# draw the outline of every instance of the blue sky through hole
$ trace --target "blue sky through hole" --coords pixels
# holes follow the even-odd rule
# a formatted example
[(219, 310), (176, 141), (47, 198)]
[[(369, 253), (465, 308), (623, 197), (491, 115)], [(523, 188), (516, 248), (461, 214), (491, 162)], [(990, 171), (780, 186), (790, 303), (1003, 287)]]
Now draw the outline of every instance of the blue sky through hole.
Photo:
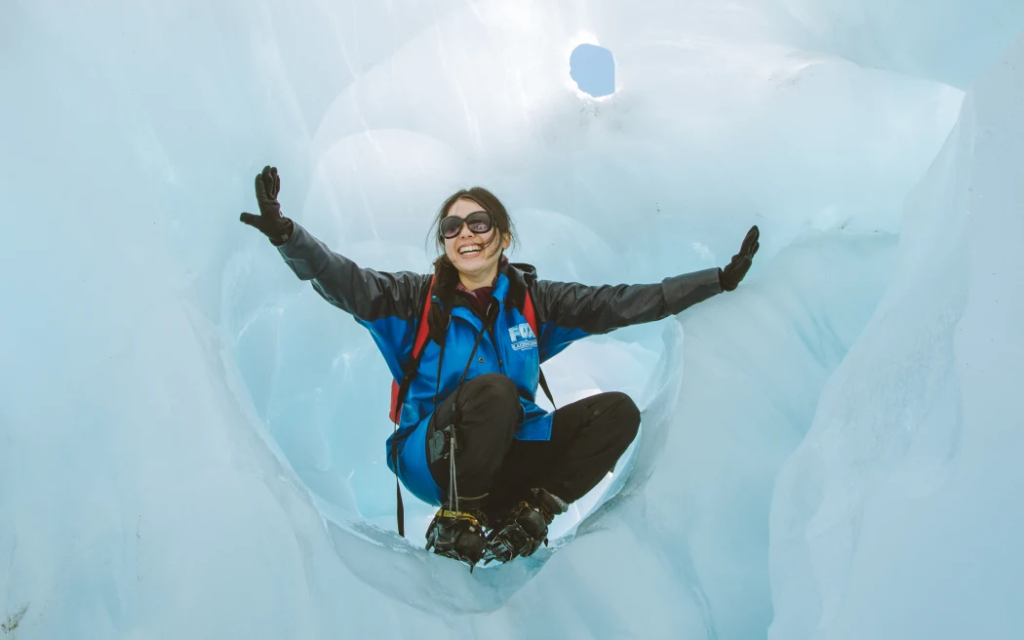
[(599, 46), (588, 44), (582, 44), (575, 48), (570, 57), (570, 75), (581, 90), (595, 97), (601, 97), (613, 94), (615, 89), (614, 66), (613, 56), (609, 50)]

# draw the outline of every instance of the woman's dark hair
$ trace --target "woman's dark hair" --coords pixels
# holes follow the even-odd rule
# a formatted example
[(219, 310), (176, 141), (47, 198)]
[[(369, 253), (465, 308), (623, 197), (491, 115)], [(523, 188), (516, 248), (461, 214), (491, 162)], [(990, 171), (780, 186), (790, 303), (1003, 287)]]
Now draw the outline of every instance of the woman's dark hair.
[(435, 277), (431, 294), (434, 298), (428, 319), (430, 337), (438, 344), (443, 344), (449, 321), (455, 291), (459, 281), (458, 272), (445, 253), (445, 241), (440, 232), (440, 224), (456, 201), (464, 199), (473, 201), (490, 214), (495, 232), (488, 246), (496, 242), (500, 244), (506, 236), (511, 238), (510, 248), (515, 245), (516, 237), (513, 224), (505, 207), (496, 196), (485, 188), (479, 186), (460, 190), (447, 198), (440, 208), (431, 230), (440, 255), (434, 262)]

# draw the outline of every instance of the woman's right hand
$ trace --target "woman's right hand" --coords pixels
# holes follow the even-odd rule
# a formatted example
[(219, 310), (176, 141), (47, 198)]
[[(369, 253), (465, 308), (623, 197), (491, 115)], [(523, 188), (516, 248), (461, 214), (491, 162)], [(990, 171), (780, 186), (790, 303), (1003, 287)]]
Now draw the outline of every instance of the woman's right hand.
[(257, 229), (267, 236), (274, 245), (281, 245), (288, 241), (294, 231), (294, 226), (291, 220), (282, 215), (280, 205), (277, 199), (281, 183), (276, 167), (267, 166), (255, 177), (255, 190), (260, 214), (242, 213), (239, 220), (244, 223)]

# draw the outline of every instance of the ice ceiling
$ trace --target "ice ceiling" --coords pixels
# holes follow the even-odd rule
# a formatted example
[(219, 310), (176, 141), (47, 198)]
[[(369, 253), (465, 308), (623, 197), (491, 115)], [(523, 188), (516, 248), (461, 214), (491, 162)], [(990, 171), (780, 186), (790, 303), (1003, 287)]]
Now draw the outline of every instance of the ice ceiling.
[[(1013, 403), (1024, 357), (1018, 238), (1023, 237), (1024, 4), (1007, 1), (764, 0), (657, 2), (488, 1), (71, 3), (14, 0), (0, 25), (2, 227), (8, 234), (0, 264), (0, 638), (608, 637), (807, 638), (1018, 637), (1024, 630), (1019, 465), (1024, 425)], [(409, 539), (395, 534), (393, 480), (383, 462), (389, 377), (366, 332), (295, 279), (266, 241), (238, 223), (238, 212), (253, 209), (252, 178), (265, 163), (281, 168), (283, 209), (338, 252), (374, 268), (426, 270), (432, 256), (424, 239), (435, 208), (456, 188), (481, 183), (502, 197), (520, 229), (518, 260), (534, 263), (543, 277), (592, 283), (639, 282), (728, 262), (750, 224), (761, 226), (762, 248), (744, 286), (668, 320), (577, 344), (546, 366), (556, 399), (564, 403), (600, 390), (626, 390), (645, 411), (641, 437), (615, 474), (557, 523), (558, 544), (528, 560), (477, 572), (422, 551), (421, 537), (432, 510), (409, 503)], [(582, 66), (611, 63), (614, 79), (590, 90)]]

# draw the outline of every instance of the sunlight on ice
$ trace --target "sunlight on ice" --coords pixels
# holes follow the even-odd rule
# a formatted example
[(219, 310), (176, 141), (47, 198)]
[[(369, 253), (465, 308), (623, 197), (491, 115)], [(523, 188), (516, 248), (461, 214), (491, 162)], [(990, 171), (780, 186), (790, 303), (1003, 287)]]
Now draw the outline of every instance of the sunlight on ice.
[[(1021, 522), (1018, 515), (1020, 423), (1012, 403), (1021, 371), (1019, 266), (1021, 49), (1024, 5), (1003, 2), (769, 1), (650, 3), (443, 0), (376, 3), (72, 4), (46, 0), (7, 6), (0, 76), (12, 99), (0, 102), (5, 128), (0, 163), (9, 240), (0, 260), (0, 553), (0, 623), (17, 620), (17, 637), (492, 637), (939, 638), (1020, 636)], [(578, 343), (546, 365), (557, 403), (612, 389), (628, 392), (644, 410), (641, 436), (609, 477), (553, 526), (552, 545), (531, 558), (474, 572), (422, 549), (432, 507), (407, 498), (407, 539), (396, 534), (394, 480), (384, 462), (389, 374), (365, 331), (294, 278), (268, 243), (237, 222), (239, 211), (253, 211), (252, 177), (267, 163), (281, 168), (283, 209), (337, 251), (375, 269), (426, 271), (433, 256), (425, 234), (438, 205), (456, 188), (481, 183), (499, 194), (519, 226), (521, 244), (513, 259), (534, 264), (543, 278), (588, 283), (646, 282), (728, 261), (751, 224), (760, 226), (763, 246), (745, 283), (674, 318)], [(605, 47), (615, 56), (615, 95), (594, 99), (569, 76), (570, 55), (581, 43)]]

